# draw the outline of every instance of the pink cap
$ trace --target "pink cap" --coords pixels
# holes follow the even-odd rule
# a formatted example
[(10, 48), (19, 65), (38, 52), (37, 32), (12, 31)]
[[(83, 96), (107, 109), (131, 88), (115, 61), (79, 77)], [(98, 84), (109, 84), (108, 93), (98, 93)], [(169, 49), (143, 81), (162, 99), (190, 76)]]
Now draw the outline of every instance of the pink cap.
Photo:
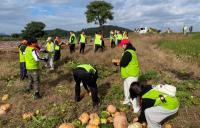
[(124, 39), (120, 42), (119, 46), (123, 47), (121, 46), (125, 45), (129, 43), (129, 40), (128, 39)]

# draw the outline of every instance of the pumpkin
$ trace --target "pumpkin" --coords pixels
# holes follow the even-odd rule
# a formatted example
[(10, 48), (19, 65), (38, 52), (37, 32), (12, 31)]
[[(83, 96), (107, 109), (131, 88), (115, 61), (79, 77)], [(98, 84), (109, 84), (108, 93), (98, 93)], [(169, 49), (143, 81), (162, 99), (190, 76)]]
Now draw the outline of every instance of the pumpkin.
[(166, 124), (165, 123), (164, 128), (172, 128), (172, 125), (170, 124)]
[(126, 114), (122, 112), (121, 111), (120, 115), (115, 116), (114, 119), (114, 123), (113, 121), (114, 128), (127, 128), (128, 124), (127, 126), (127, 121)]
[(0, 109), (6, 111), (4, 112), (8, 112), (10, 110), (11, 106), (10, 104), (3, 104), (5, 105), (1, 105), (0, 108)]
[(100, 115), (101, 118), (107, 119), (108, 118), (110, 114), (106, 111), (102, 111)]
[(108, 123), (113, 123), (113, 117), (108, 117), (107, 120)]
[(136, 118), (133, 118), (133, 123), (138, 121), (138, 117), (134, 117)]
[(120, 64), (120, 60), (118, 59), (112, 59), (112, 62), (113, 64), (118, 66)]
[(82, 123), (79, 119), (75, 119), (72, 123), (75, 127), (80, 127)]
[(60, 125), (59, 128), (75, 128), (73, 124), (69, 123), (64, 123)]
[(6, 111), (5, 111), (1, 109), (0, 110), (0, 117), (6, 114)]
[(101, 124), (106, 124), (107, 123), (107, 119), (103, 118), (100, 119)]
[(120, 112), (115, 112), (114, 116), (112, 117), (118, 116), (116, 115), (120, 115)]
[(85, 127), (88, 128), (100, 128), (96, 125), (89, 124)]
[(92, 119), (99, 118), (98, 114), (96, 113), (91, 113), (90, 116), (91, 121)]
[(100, 118), (93, 118), (95, 119), (91, 119), (89, 122), (89, 124), (93, 125), (97, 125), (97, 127), (100, 123)]
[(140, 122), (136, 122), (131, 124), (127, 127), (130, 128), (142, 128), (142, 124), (138, 123)]
[(87, 114), (89, 113), (83, 112), (85, 113), (82, 113), (80, 117), (79, 116), (79, 120), (83, 123), (81, 124), (87, 124), (90, 118), (91, 117)]
[(31, 112), (26, 112), (28, 113), (24, 113), (22, 116), (23, 119), (26, 120), (30, 120), (32, 118), (34, 114)]
[(3, 95), (2, 100), (2, 101), (6, 101), (9, 97), (9, 96), (10, 95), (7, 94)]
[(107, 111), (111, 114), (114, 114), (116, 111), (116, 107), (112, 105), (110, 105), (107, 107)]

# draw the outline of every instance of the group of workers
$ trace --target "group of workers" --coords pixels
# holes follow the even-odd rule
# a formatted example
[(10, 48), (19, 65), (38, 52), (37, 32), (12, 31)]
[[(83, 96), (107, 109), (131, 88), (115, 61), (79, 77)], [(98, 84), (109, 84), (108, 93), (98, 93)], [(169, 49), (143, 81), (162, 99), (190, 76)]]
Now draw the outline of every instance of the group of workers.
[[(147, 122), (149, 128), (161, 128), (161, 121), (177, 112), (179, 107), (179, 103), (174, 93), (174, 89), (171, 89), (171, 86), (162, 86), (168, 88), (162, 91), (154, 86), (150, 85), (143, 85), (139, 82), (140, 70), (139, 62), (137, 56), (136, 52), (136, 48), (132, 45), (128, 39), (128, 35), (125, 31), (122, 35), (122, 33), (117, 31), (110, 31), (110, 39), (111, 47), (119, 46), (119, 47), (124, 49), (124, 51), (121, 58), (118, 62), (114, 62), (115, 65), (120, 66), (121, 77), (124, 81), (123, 85), (124, 87), (124, 101), (121, 103), (128, 105), (132, 105), (134, 114), (140, 112), (140, 116), (136, 121), (142, 122)], [(44, 50), (48, 53), (48, 60), (46, 57), (42, 58), (38, 55), (41, 50), (38, 46), (37, 40), (35, 38), (23, 39), (19, 47), (20, 64), (21, 74), (21, 80), (28, 76), (29, 83), (25, 91), (29, 92), (34, 86), (35, 90), (35, 99), (41, 98), (40, 92), (40, 88), (39, 61), (49, 62), (50, 68), (52, 71), (54, 68), (53, 62), (60, 59), (61, 54), (60, 50), (63, 43), (59, 37), (56, 37), (54, 43), (51, 38), (50, 37), (47, 39), (47, 43)], [(91, 94), (93, 105), (95, 107), (99, 106), (100, 100), (98, 96), (98, 88), (96, 82), (98, 78), (98, 69), (89, 64), (81, 64), (76, 67), (73, 71), (73, 75), (75, 82), (75, 101), (78, 102), (81, 100), (80, 92), (81, 90), (81, 82), (88, 94)], [(103, 38), (101, 33), (96, 33), (94, 40), (95, 51), (97, 51), (99, 48), (103, 50), (102, 43)], [(69, 40), (70, 53), (73, 53), (75, 50), (75, 46), (76, 38), (75, 34), (71, 32)], [(80, 53), (84, 53), (84, 51), (86, 40), (86, 36), (84, 32), (81, 32), (79, 42), (81, 46)]]

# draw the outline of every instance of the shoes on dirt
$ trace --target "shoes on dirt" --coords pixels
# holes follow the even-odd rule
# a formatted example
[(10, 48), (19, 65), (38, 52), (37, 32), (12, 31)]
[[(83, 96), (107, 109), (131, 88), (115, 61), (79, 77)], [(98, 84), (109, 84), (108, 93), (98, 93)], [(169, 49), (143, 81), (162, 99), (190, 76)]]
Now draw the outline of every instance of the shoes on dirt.
[(55, 69), (54, 68), (50, 68), (51, 71)]

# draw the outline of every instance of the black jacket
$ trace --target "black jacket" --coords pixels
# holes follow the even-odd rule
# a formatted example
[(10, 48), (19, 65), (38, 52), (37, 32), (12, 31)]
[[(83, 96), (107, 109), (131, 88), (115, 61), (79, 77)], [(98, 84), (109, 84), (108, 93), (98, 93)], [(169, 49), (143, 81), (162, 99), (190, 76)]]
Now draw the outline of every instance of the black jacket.
[(128, 45), (127, 43), (127, 45), (124, 51), (125, 51), (123, 55), (120, 61), (120, 67), (126, 67), (132, 59), (132, 57), (131, 53), (127, 52), (126, 51), (127, 50), (132, 50), (136, 51), (135, 47), (131, 46), (133, 45), (129, 43)]

